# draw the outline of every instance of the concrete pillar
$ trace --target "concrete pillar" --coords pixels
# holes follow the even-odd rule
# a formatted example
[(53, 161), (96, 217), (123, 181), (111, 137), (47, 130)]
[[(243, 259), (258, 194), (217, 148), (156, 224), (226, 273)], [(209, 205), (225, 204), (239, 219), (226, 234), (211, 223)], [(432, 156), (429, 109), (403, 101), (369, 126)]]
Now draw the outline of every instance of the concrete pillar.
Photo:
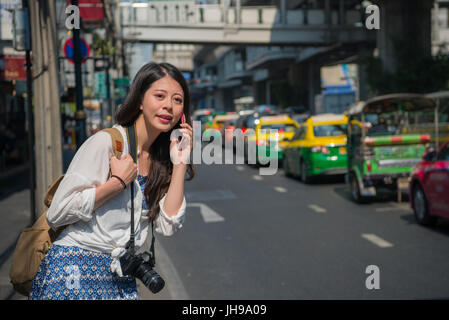
[(32, 70), (34, 78), (33, 86), (35, 152), (36, 186), (35, 209), (39, 217), (46, 208), (43, 201), (46, 191), (51, 184), (62, 172), (62, 143), (60, 111), (58, 71), (57, 61), (56, 28), (56, 13), (54, 1), (47, 0), (29, 1), (33, 66)]
[(308, 101), (308, 106), (310, 111), (313, 113), (315, 112), (315, 96), (321, 93), (321, 82), (320, 65), (312, 61), (308, 63), (307, 68)]
[(357, 81), (356, 79), (357, 85), (356, 83), (358, 90), (358, 96), (356, 96), (356, 102), (357, 100), (366, 101), (369, 97), (369, 87), (367, 79), (367, 74), (364, 68), (364, 65), (358, 64), (357, 67)]
[(414, 49), (409, 51), (409, 55), (420, 56), (430, 56), (431, 52), (431, 9), (433, 5), (433, 0), (422, 0), (418, 1), (400, 0), (391, 1), (387, 0), (379, 0), (375, 2), (380, 7), (380, 29), (377, 33), (378, 37), (377, 41), (379, 52), (379, 56), (386, 70), (391, 72), (395, 70), (399, 62), (398, 52), (406, 46)]

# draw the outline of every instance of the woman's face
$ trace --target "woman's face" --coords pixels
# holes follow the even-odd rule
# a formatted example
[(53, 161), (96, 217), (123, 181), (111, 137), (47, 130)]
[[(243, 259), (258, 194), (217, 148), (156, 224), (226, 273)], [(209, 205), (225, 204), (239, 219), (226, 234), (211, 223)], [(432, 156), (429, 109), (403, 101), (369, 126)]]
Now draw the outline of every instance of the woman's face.
[(180, 84), (168, 75), (154, 82), (151, 86), (145, 93), (142, 104), (140, 108), (143, 112), (144, 117), (147, 123), (153, 128), (161, 132), (167, 132), (173, 128), (182, 116), (184, 103), (184, 93)]

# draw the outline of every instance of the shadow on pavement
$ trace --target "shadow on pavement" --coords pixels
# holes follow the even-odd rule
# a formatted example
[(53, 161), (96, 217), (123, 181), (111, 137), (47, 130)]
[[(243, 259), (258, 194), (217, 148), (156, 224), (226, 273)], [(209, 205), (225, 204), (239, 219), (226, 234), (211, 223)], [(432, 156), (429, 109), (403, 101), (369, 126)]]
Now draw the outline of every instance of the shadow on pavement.
[[(392, 202), (397, 203), (396, 193), (387, 192), (383, 192), (378, 195), (377, 196), (372, 198), (368, 198), (364, 203), (358, 204), (360, 205), (375, 204), (391, 204)], [(347, 184), (343, 186), (336, 187), (332, 190), (338, 195), (342, 198), (349, 201), (353, 202), (350, 188)], [(401, 203), (408, 203), (408, 196), (407, 194), (403, 194)]]
[(331, 175), (327, 176), (317, 176), (312, 178), (309, 184), (312, 185), (334, 184), (337, 183), (345, 183), (345, 176), (343, 175)]
[(417, 225), (428, 230), (440, 233), (441, 234), (449, 237), (449, 220), (445, 219), (438, 219), (435, 225), (435, 226), (428, 227), (430, 226), (423, 226), (419, 225), (416, 221), (413, 213), (409, 214), (406, 214), (401, 216), (400, 218), (405, 221), (410, 225)]

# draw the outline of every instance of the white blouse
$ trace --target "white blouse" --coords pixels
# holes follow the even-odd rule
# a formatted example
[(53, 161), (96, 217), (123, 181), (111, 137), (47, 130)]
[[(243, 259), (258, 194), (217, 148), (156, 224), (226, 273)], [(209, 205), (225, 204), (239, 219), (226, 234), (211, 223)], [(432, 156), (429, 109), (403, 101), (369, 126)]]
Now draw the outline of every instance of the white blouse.
[[(137, 178), (125, 189), (98, 208), (94, 210), (96, 188), (106, 182), (109, 176), (109, 159), (113, 154), (111, 137), (108, 133), (100, 131), (90, 137), (84, 142), (76, 153), (68, 169), (55, 194), (47, 214), (47, 222), (54, 229), (61, 226), (68, 225), (53, 244), (64, 246), (77, 246), (92, 251), (110, 254), (113, 259), (110, 270), (122, 276), (119, 259), (126, 251), (125, 247), (130, 237), (131, 196), (130, 187), (134, 188), (135, 245), (137, 251), (144, 243), (152, 226), (145, 214), (149, 211), (142, 209), (143, 194)], [(163, 207), (166, 196), (165, 194), (159, 203), (160, 212), (158, 218), (154, 221), (155, 231), (169, 237), (182, 227), (185, 217), (186, 202), (184, 197), (182, 205), (178, 212), (175, 216), (170, 217), (164, 212)], [(117, 124), (113, 126), (119, 129), (124, 139), (122, 156), (129, 153), (125, 129)]]

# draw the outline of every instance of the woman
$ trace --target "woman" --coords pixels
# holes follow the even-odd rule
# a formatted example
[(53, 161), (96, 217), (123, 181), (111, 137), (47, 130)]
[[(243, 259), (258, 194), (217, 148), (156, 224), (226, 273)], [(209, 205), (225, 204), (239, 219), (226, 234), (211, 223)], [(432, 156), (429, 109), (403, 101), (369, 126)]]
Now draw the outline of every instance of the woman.
[[(153, 222), (156, 232), (169, 236), (182, 227), (185, 211), (184, 183), (185, 173), (189, 171), (189, 181), (194, 175), (193, 166), (186, 161), (192, 149), (193, 140), (190, 116), (190, 98), (187, 83), (177, 68), (167, 63), (148, 63), (139, 70), (123, 104), (116, 114), (114, 127), (120, 130), (124, 141), (121, 160), (113, 156), (111, 136), (105, 132), (98, 132), (85, 141), (75, 155), (55, 194), (47, 215), (47, 222), (54, 229), (67, 225), (42, 262), (31, 288), (30, 299), (137, 299), (136, 279), (123, 276), (120, 259), (125, 254), (130, 235), (130, 219), (131, 197), (129, 188), (134, 187), (135, 250), (143, 245)], [(136, 128), (137, 152), (137, 166), (130, 155), (125, 129), (134, 124)], [(178, 140), (169, 141), (173, 129), (180, 129), (187, 144), (184, 150), (178, 151)], [(183, 161), (171, 161), (170, 152), (173, 156), (182, 155)], [(186, 124), (181, 123), (182, 114), (186, 115)]]

